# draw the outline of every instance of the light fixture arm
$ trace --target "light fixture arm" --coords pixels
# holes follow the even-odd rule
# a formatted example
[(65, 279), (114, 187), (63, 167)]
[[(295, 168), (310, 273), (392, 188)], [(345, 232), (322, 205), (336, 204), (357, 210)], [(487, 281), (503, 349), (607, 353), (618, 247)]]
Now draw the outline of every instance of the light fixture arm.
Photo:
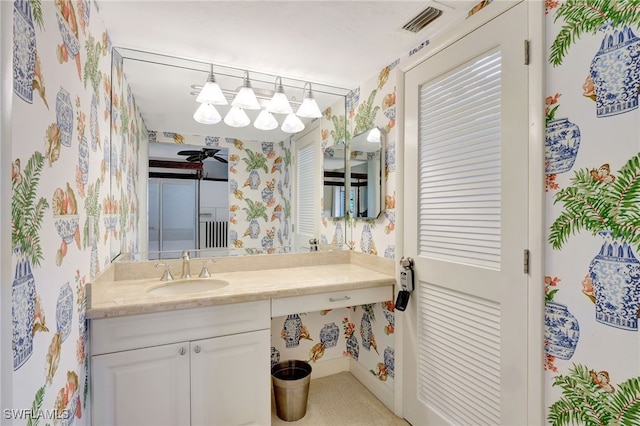
[[(307, 118), (318, 118), (322, 116), (322, 114), (314, 98), (313, 93), (310, 82), (305, 82), (305, 85), (303, 87), (303, 101), (296, 114), (297, 116)], [(306, 90), (308, 85), (308, 93)]]
[(284, 93), (284, 89), (282, 83), (282, 78), (279, 76), (277, 76), (275, 81), (274, 84), (274, 91), (277, 92)]
[(251, 89), (252, 87), (249, 77), (249, 71), (245, 69), (244, 74), (243, 83), (243, 87)]
[(310, 82), (305, 82), (304, 86), (303, 87), (303, 92), (302, 97), (304, 100), (305, 96), (305, 91), (307, 88), (308, 85), (309, 98), (314, 98), (313, 93)]
[(210, 82), (215, 83), (216, 81), (215, 76), (213, 70), (213, 64), (211, 64), (210, 67), (210, 72), (208, 77), (207, 82)]

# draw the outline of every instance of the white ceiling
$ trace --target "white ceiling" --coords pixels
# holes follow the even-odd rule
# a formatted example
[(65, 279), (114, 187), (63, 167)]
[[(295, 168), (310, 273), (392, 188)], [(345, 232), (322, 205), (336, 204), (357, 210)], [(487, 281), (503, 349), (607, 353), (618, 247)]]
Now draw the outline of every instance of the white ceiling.
[[(228, 66), (348, 89), (355, 89), (363, 82), (375, 76), (385, 66), (395, 60), (406, 56), (411, 49), (465, 18), (469, 9), (480, 0), (418, 1), (269, 1), (175, 1), (96, 0), (114, 47), (128, 48)], [(207, 79), (206, 66), (188, 77), (168, 75), (169, 67), (156, 67), (151, 71), (143, 66), (137, 67), (125, 64), (125, 73), (147, 126), (156, 130), (169, 130), (167, 126), (195, 125), (192, 117), (196, 104), (188, 93), (190, 84), (202, 84)], [(187, 93), (185, 107), (180, 107), (183, 117), (182, 124), (173, 124), (177, 113), (166, 113), (166, 104), (154, 98), (161, 84), (167, 85), (171, 82), (181, 85), (179, 91)], [(443, 16), (416, 34), (400, 29), (404, 24), (429, 5), (444, 11)], [(183, 133), (212, 134), (212, 127), (198, 124), (193, 131), (185, 129)], [(241, 137), (221, 134), (223, 124), (213, 133), (218, 136)], [(279, 136), (258, 138), (264, 140), (282, 140)], [(293, 89), (285, 88), (289, 96), (295, 95)]]

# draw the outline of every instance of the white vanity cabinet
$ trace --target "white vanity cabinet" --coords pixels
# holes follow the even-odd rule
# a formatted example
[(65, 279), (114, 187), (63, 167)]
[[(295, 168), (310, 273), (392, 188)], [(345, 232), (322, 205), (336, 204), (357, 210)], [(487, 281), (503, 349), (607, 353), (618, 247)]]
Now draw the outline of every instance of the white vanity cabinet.
[(266, 301), (234, 304), (91, 320), (91, 341), (92, 425), (211, 425), (270, 424), (270, 303)]

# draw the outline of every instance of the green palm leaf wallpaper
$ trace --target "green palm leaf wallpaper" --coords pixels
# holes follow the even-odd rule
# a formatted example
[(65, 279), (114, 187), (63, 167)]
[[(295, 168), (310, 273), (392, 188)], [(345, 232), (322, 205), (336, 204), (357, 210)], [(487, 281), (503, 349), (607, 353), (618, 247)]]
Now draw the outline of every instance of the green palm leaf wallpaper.
[[(15, 52), (26, 77), (14, 85), (12, 155), (12, 246), (12, 266), (24, 271), (14, 282), (28, 304), (23, 307), (14, 302), (21, 340), (15, 342), (12, 402), (21, 407), (72, 409), (76, 424), (87, 424), (86, 328), (84, 322), (84, 283), (110, 262), (111, 248), (137, 251), (136, 232), (139, 216), (137, 152), (145, 143), (147, 133), (120, 67), (111, 75), (111, 42), (94, 1), (15, 2), (14, 23), (25, 23), (16, 34)], [(638, 340), (640, 217), (640, 156), (638, 93), (640, 86), (640, 0), (546, 0), (546, 92), (547, 97), (546, 220), (545, 274), (550, 285), (561, 282), (563, 290), (550, 295), (545, 322), (545, 401), (547, 424), (639, 424), (640, 348)], [(328, 111), (321, 121), (323, 148), (343, 140), (372, 124), (388, 131), (385, 161), (386, 190), (385, 212), (371, 224), (363, 221), (336, 222), (324, 217), (320, 225), (321, 243), (339, 242), (354, 250), (395, 259), (396, 158), (396, 145), (400, 140), (396, 124), (397, 60), (354, 88), (348, 99), (346, 114)], [(374, 378), (393, 388), (394, 313), (393, 302), (371, 306), (376, 321), (362, 308), (311, 314), (301, 317), (309, 335), (288, 353), (276, 337), (273, 350), (280, 355), (320, 362), (340, 355), (356, 358)], [(290, 164), (290, 146), (285, 144), (264, 150), (260, 143), (238, 141), (232, 144), (238, 187), (231, 196), (238, 215), (256, 215), (261, 229), (257, 241), (246, 235), (246, 222), (238, 230), (238, 244), (253, 244), (291, 238), (284, 219), (292, 213), (289, 195), (277, 198)], [(71, 301), (70, 334), (59, 333), (56, 321), (57, 300)], [(338, 346), (330, 347), (321, 330), (332, 330), (339, 328)], [(259, 190), (244, 185), (250, 174), (253, 168), (260, 176)], [(366, 335), (369, 350), (363, 349), (362, 325), (368, 317), (373, 335)], [(285, 318), (272, 322), (272, 334), (279, 337)]]
[[(546, 152), (546, 207), (547, 237), (545, 282), (548, 298), (545, 316), (545, 394), (547, 423), (551, 425), (635, 425), (640, 423), (640, 380), (638, 334), (640, 306), (640, 137), (638, 99), (640, 82), (640, 0), (567, 0), (546, 2), (547, 75), (546, 80), (547, 105)], [(552, 288), (562, 281), (562, 292)]]
[[(137, 248), (136, 233), (123, 231), (137, 228), (138, 215), (137, 172), (133, 162), (137, 157), (139, 131), (145, 132), (142, 120), (128, 91), (127, 79), (120, 74), (111, 82), (111, 43), (94, 1), (51, 1), (27, 0), (12, 2), (13, 20), (14, 89), (13, 96), (11, 158), (12, 263), (15, 273), (12, 285), (13, 348), (13, 408), (31, 408), (31, 413), (16, 420), (16, 424), (40, 425), (59, 423), (37, 416), (47, 410), (67, 413), (67, 424), (89, 424), (85, 407), (88, 389), (87, 372), (87, 328), (84, 320), (86, 305), (84, 284), (110, 263), (112, 246), (129, 250)], [(110, 117), (108, 102), (117, 107), (116, 117)], [(100, 238), (107, 233), (115, 237), (111, 239)], [(112, 123), (114, 135), (110, 138)]]

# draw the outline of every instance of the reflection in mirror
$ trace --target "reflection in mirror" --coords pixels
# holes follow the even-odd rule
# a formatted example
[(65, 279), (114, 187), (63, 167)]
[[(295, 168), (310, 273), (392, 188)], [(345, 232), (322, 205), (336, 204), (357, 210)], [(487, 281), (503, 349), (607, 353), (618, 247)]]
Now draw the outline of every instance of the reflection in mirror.
[[(149, 258), (172, 258), (181, 256), (180, 250), (191, 250), (198, 249), (204, 256), (218, 256), (227, 254), (229, 209), (228, 186), (228, 149), (150, 142), (149, 147), (148, 220)], [(157, 257), (152, 256), (154, 252), (158, 252)], [(159, 253), (166, 253), (163, 257)]]
[(360, 218), (373, 219), (377, 218), (382, 210), (383, 190), (384, 186), (383, 182), (384, 140), (384, 132), (378, 128), (373, 128), (353, 137), (349, 145), (350, 157), (350, 187), (349, 206), (350, 216), (356, 219)]
[[(124, 188), (137, 196), (139, 207), (136, 212), (140, 219), (135, 226), (123, 227), (123, 234), (111, 234), (111, 259), (122, 253), (147, 253), (156, 248), (160, 252), (172, 252), (175, 245), (194, 247), (194, 252), (202, 256), (200, 226), (207, 213), (193, 207), (191, 201), (182, 203), (181, 207), (189, 206), (189, 210), (163, 212), (173, 220), (161, 239), (159, 234), (161, 209), (157, 208), (158, 213), (147, 212), (147, 199), (159, 204), (165, 183), (150, 180), (147, 144), (155, 141), (189, 151), (220, 149), (219, 154), (226, 152), (228, 163), (228, 187), (224, 198), (227, 203), (227, 251), (231, 254), (278, 252), (291, 246), (292, 223), (291, 214), (295, 200), (291, 193), (291, 133), (278, 128), (263, 131), (269, 126), (258, 125), (259, 110), (246, 111), (252, 124), (242, 128), (232, 127), (224, 119), (210, 125), (196, 118), (198, 90), (213, 72), (230, 105), (248, 71), (204, 62), (122, 48), (113, 48), (113, 56), (112, 141), (111, 166), (111, 196), (120, 194)], [(346, 133), (345, 109), (347, 89), (315, 82), (251, 71), (251, 84), (262, 108), (281, 84), (294, 110), (298, 113), (304, 98), (311, 97), (311, 86), (322, 115), (318, 118), (298, 114), (305, 127), (317, 119), (320, 123), (317, 131), (322, 134), (322, 143), (335, 144), (338, 139), (333, 136)], [(125, 146), (135, 150), (136, 159), (126, 151), (140, 184), (136, 187), (123, 180), (119, 183), (117, 166), (125, 156)], [(131, 108), (124, 108), (125, 101), (139, 109), (141, 120), (136, 128), (142, 136), (135, 141), (122, 130), (132, 127), (128, 121)], [(194, 184), (195, 189), (186, 190), (183, 181), (177, 192), (182, 196), (195, 192), (194, 198), (201, 203), (203, 182)], [(125, 231), (137, 235), (138, 246), (123, 244)], [(215, 106), (223, 117), (229, 114), (231, 105)], [(286, 114), (274, 111), (272, 115), (283, 126)], [(174, 245), (168, 238), (172, 232), (178, 234)], [(170, 192), (178, 185), (174, 183), (167, 186)], [(166, 171), (150, 170), (154, 173), (168, 173)], [(211, 217), (213, 222), (225, 222), (216, 218)], [(186, 162), (190, 154), (179, 159)], [(329, 114), (333, 108), (338, 114)], [(202, 160), (212, 161), (213, 156)]]
[(323, 168), (323, 217), (334, 218), (341, 218), (345, 217), (345, 170), (346, 165), (345, 158), (345, 144), (338, 144), (324, 149)]

